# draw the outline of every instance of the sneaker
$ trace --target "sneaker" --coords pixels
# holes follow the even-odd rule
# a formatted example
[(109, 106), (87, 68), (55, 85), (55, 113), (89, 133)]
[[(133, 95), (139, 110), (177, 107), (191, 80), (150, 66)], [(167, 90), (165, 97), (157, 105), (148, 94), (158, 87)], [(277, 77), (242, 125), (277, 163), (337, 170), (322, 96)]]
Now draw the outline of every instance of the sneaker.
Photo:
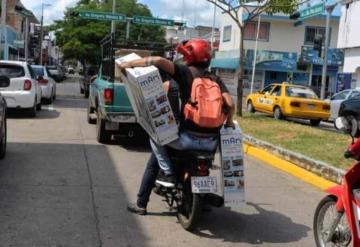
[(157, 183), (165, 187), (166, 187), (170, 188), (175, 187), (175, 180), (176, 180), (174, 175), (172, 174), (167, 175), (163, 174), (160, 174), (158, 178), (156, 179), (156, 183)]
[(140, 215), (146, 215), (147, 213), (147, 212), (146, 208), (143, 208), (136, 205), (138, 204), (130, 204), (127, 206), (127, 210), (130, 212)]

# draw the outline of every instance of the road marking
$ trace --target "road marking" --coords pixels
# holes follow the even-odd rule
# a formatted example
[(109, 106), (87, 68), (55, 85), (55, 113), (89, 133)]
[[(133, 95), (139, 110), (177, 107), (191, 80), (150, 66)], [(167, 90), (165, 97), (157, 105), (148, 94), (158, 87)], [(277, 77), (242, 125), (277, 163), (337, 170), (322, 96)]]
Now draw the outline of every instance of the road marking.
[(303, 181), (321, 189), (321, 190), (325, 190), (333, 186), (337, 185), (337, 184), (325, 179), (294, 164), (290, 162), (284, 160), (262, 149), (252, 146), (248, 144), (244, 144), (244, 149), (245, 153), (254, 157), (262, 161), (266, 164), (274, 167), (298, 178)]

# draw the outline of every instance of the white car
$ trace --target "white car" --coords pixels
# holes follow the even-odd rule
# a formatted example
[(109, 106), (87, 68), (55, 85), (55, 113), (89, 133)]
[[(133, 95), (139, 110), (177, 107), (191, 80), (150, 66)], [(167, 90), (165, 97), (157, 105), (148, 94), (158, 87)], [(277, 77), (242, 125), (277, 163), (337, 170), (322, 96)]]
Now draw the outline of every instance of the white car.
[(8, 108), (25, 109), (28, 111), (29, 115), (33, 117), (36, 116), (36, 111), (41, 109), (41, 89), (35, 77), (36, 77), (34, 72), (29, 64), (25, 62), (13, 61), (2, 60), (0, 63), (0, 75), (9, 77), (10, 81), (10, 85), (4, 88), (0, 88), (1, 95), (5, 98)]
[(48, 72), (45, 66), (37, 65), (31, 65), (31, 66), (35, 73), (36, 77), (37, 80), (41, 88), (42, 94), (42, 98), (47, 100), (47, 101), (50, 105), (54, 99), (55, 101), (56, 95), (56, 83), (53, 78), (50, 77)]
[(335, 94), (329, 99), (325, 100), (329, 102), (330, 102), (330, 108), (331, 112), (330, 119), (328, 120), (334, 121), (338, 116), (339, 111), (341, 103), (346, 100), (360, 97), (360, 88), (355, 88), (357, 89), (348, 89)]

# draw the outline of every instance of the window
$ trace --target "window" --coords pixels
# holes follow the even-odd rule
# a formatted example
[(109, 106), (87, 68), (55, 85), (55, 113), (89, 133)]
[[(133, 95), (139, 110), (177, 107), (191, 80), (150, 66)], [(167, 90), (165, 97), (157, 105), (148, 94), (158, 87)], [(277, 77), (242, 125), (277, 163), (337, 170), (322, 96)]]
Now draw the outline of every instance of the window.
[(282, 87), (278, 85), (278, 87), (277, 85), (273, 91), (272, 91), (271, 95), (274, 96), (280, 96), (281, 94), (281, 89)]
[(223, 42), (227, 42), (231, 40), (231, 36), (232, 26), (225, 26), (223, 32)]
[(44, 76), (44, 71), (43, 67), (33, 66), (31, 66), (33, 70), (37, 76)]
[(339, 93), (332, 96), (331, 99), (332, 100), (344, 100), (346, 99), (348, 94), (349, 94), (349, 91), (347, 90), (345, 91), (343, 91)]
[(360, 96), (360, 92), (358, 91), (353, 91), (350, 96), (349, 98), (351, 99), (354, 98), (359, 98)]
[(311, 99), (317, 99), (318, 97), (313, 90), (309, 88), (301, 87), (287, 86), (286, 89), (286, 96), (291, 97), (295, 97)]
[(261, 93), (263, 94), (270, 93), (273, 89), (275, 86), (276, 85), (271, 85), (267, 86), (267, 87), (263, 89)]
[[(247, 40), (256, 40), (257, 28), (257, 26), (258, 22), (249, 22), (246, 26), (244, 32), (244, 39)], [(261, 41), (269, 41), (269, 37), (270, 23), (262, 22), (260, 24), (259, 35), (258, 40)]]
[(9, 77), (10, 78), (14, 78), (23, 77), (25, 76), (25, 72), (23, 68), (23, 67), (15, 65), (8, 65), (2, 64), (4, 65), (0, 65), (0, 75), (4, 75)]
[(32, 79), (35, 79), (36, 77), (34, 72), (31, 66), (29, 65), (27, 65), (28, 67), (29, 72)]
[(325, 27), (306, 27), (305, 30), (305, 45), (314, 45), (314, 41), (317, 35), (322, 36), (323, 38), (323, 45), (325, 41)]

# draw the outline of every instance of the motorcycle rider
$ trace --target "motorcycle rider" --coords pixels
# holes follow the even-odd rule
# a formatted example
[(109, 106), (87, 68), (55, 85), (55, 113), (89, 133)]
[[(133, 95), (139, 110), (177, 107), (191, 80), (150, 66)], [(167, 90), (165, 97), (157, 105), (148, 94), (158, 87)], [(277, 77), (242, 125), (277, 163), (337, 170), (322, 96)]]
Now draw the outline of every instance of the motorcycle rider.
[[(118, 65), (122, 69), (134, 67), (143, 67), (153, 65), (166, 72), (178, 83), (181, 102), (181, 113), (183, 113), (184, 106), (189, 101), (194, 79), (199, 77), (204, 78), (209, 78), (219, 85), (225, 108), (227, 112), (227, 118), (225, 124), (228, 127), (233, 127), (233, 123), (232, 116), (235, 110), (234, 104), (229, 92), (220, 78), (212, 74), (207, 71), (211, 61), (211, 48), (207, 41), (199, 39), (192, 39), (180, 45), (177, 50), (184, 56), (185, 65), (180, 64), (176, 64), (162, 57), (147, 57)], [(179, 150), (193, 150), (212, 151), (216, 149), (217, 141), (220, 128), (202, 128), (191, 122), (185, 120), (183, 114), (181, 114), (179, 130), (180, 130), (179, 138), (166, 146)], [(167, 153), (166, 147), (161, 146), (151, 140), (151, 147), (160, 167), (163, 171), (165, 176), (161, 178), (158, 182), (164, 186), (170, 187), (175, 185), (175, 178), (173, 172), (172, 165)], [(146, 205), (131, 205), (127, 208), (133, 212), (141, 214), (146, 213)]]

